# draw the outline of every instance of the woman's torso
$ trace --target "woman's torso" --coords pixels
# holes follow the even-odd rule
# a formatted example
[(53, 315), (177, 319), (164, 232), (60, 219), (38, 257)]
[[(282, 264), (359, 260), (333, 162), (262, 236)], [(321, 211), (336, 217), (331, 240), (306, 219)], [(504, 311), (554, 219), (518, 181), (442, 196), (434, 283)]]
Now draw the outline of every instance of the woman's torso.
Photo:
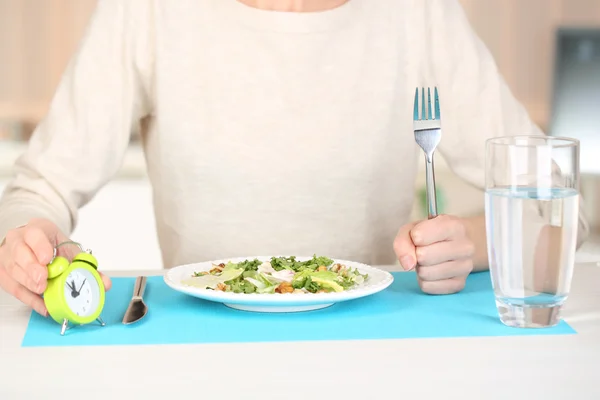
[(406, 32), (410, 29), (410, 10), (394, 1), (351, 0), (340, 8), (317, 14), (288, 14), (252, 9), (233, 0), (161, 2), (154, 11), (151, 43), (154, 52), (151, 85), (153, 112), (144, 142), (154, 194), (158, 233), (166, 267), (191, 262), (229, 257), (277, 254), (302, 255), (318, 254), (378, 264), (394, 261), (392, 242), (397, 230), (410, 217), (418, 153), (412, 133), (412, 101), (415, 86), (419, 84), (418, 60), (411, 59), (411, 44)]

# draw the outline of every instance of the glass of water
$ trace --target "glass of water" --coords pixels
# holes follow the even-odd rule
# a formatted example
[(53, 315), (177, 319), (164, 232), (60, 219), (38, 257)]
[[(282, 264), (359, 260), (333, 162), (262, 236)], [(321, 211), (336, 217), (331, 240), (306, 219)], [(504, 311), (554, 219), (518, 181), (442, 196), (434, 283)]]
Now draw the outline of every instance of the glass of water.
[(550, 327), (559, 323), (561, 310), (569, 294), (573, 272), (579, 221), (579, 141), (575, 139), (544, 136), (513, 136), (491, 138), (486, 143), (486, 182), (485, 205), (488, 255), (493, 288), (500, 320), (507, 326), (529, 328)]

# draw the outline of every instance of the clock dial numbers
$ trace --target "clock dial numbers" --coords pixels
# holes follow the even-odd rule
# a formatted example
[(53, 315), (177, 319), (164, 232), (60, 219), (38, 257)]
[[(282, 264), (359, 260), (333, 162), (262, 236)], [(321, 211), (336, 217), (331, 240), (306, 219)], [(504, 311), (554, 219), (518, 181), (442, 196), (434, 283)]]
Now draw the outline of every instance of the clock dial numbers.
[(98, 306), (100, 289), (98, 284), (92, 274), (88, 271), (84, 269), (76, 269), (70, 273), (66, 279), (64, 295), (68, 306), (75, 315), (83, 317), (91, 314), (96, 310)]

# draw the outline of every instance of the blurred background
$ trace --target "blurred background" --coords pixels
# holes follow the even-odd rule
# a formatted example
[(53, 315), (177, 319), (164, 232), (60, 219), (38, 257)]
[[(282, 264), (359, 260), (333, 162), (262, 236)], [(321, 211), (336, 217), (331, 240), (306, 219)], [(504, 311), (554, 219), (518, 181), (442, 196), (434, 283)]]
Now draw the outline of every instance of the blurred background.
[[(600, 193), (600, 161), (595, 160), (595, 153), (600, 154), (600, 0), (460, 0), (472, 25), (493, 54), (500, 70), (516, 97), (524, 104), (534, 121), (546, 132), (553, 135), (573, 136), (581, 140), (582, 189), (594, 232), (591, 239), (577, 255), (581, 261), (598, 261), (600, 252), (600, 209), (596, 206)], [(10, 177), (13, 161), (22, 153), (29, 137), (37, 124), (44, 116), (65, 66), (75, 49), (97, 0), (0, 0), (0, 191)], [(81, 211), (80, 220), (73, 237), (94, 250), (105, 269), (157, 269), (162, 267), (155, 231), (149, 183), (146, 178), (144, 159), (135, 134), (120, 173)], [(436, 171), (442, 204), (441, 212), (464, 215), (483, 212), (483, 195), (460, 181), (447, 168), (443, 159), (437, 157)], [(416, 183), (413, 218), (423, 218), (423, 172)]]

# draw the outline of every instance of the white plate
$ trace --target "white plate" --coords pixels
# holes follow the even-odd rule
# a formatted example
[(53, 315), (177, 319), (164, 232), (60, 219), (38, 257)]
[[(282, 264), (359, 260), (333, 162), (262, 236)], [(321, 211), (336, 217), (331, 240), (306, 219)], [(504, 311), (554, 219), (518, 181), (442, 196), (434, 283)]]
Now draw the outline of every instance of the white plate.
[[(248, 259), (252, 260), (269, 261), (271, 257), (260, 256), (256, 257), (245, 257), (219, 260), (183, 265), (168, 270), (164, 277), (165, 283), (176, 291), (207, 300), (221, 303), (231, 308), (247, 311), (262, 312), (294, 312), (314, 310), (328, 307), (336, 303), (364, 297), (380, 292), (392, 284), (394, 278), (389, 272), (360, 263), (342, 260), (334, 260), (334, 262), (342, 264), (353, 269), (357, 268), (361, 273), (368, 274), (368, 278), (363, 283), (343, 292), (319, 293), (312, 293), (260, 294), (254, 293), (248, 294), (217, 291), (184, 285), (182, 281), (191, 278), (194, 272), (207, 271), (213, 268), (213, 264), (226, 263), (230, 261), (236, 263)], [(295, 257), (300, 261), (308, 260), (313, 257)]]

